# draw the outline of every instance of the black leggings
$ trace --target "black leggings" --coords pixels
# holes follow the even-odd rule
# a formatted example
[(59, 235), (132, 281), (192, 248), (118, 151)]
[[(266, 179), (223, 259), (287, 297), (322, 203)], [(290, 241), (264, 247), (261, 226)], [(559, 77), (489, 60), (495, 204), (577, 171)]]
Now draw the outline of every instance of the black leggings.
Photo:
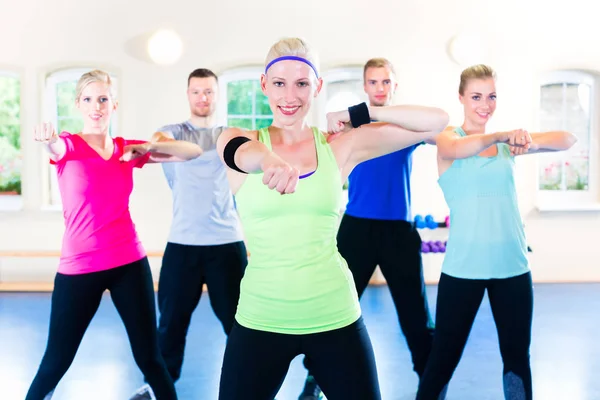
[(240, 293), (240, 285), (242, 276), (247, 263), (247, 255), (244, 243), (240, 241), (228, 244), (207, 246), (183, 245), (169, 242), (166, 247), (161, 268), (158, 293), (158, 305), (160, 313), (158, 335), (160, 349), (173, 381), (179, 380), (183, 363), (187, 334), (193, 313), (200, 300), (204, 283), (208, 287), (210, 303), (226, 334), (232, 329)]
[(379, 265), (394, 302), (401, 328), (411, 353), (414, 371), (421, 377), (425, 368), (431, 349), (434, 333), (433, 322), (430, 315), (423, 276), (421, 252), (421, 238), (416, 228), (410, 223), (405, 221), (365, 219), (344, 215), (339, 228), (337, 239), (339, 252), (347, 262), (353, 275), (359, 297), (364, 293), (377, 265)]
[(49, 397), (72, 363), (85, 333), (100, 304), (104, 291), (108, 289), (118, 312), (125, 326), (135, 361), (159, 400), (173, 400), (177, 398), (174, 386), (158, 348), (155, 302), (152, 277), (147, 257), (140, 260), (120, 267), (104, 271), (79, 275), (66, 275), (57, 273), (52, 298), (49, 333), (46, 350), (36, 375), (27, 394), (26, 400), (41, 400)]
[(455, 278), (445, 274), (441, 275), (438, 291), (436, 317), (436, 331), (432, 351), (423, 377), (420, 382), (417, 400), (433, 400), (444, 399), (448, 384), (460, 360), (472, 326), (486, 289), (488, 290), (488, 295), (499, 338), (500, 350), (504, 366), (503, 371), (504, 392), (506, 399), (532, 399), (532, 382), (529, 351), (530, 346), (533, 308), (533, 294), (531, 274), (527, 273), (522, 275), (505, 279), (475, 280)]
[(243, 327), (236, 322), (228, 339), (223, 364), (220, 386), (219, 400), (273, 400), (280, 389), (292, 360), (299, 354), (305, 354), (310, 363), (311, 371), (319, 384), (328, 400), (380, 400), (381, 398), (373, 350), (367, 330), (361, 318), (354, 323), (346, 327), (332, 331), (314, 334), (300, 335), (280, 334), (254, 330)]

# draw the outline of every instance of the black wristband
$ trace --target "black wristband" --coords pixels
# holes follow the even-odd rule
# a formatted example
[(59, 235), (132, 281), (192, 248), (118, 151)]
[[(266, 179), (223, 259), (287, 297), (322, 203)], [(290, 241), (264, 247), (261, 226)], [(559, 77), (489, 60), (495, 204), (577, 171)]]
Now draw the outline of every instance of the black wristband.
[(362, 125), (367, 124), (371, 122), (369, 111), (367, 106), (365, 102), (364, 102), (357, 105), (349, 107), (348, 109), (350, 117), (350, 121), (353, 127), (353, 128), (357, 128)]
[(235, 163), (235, 153), (241, 145), (252, 140), (248, 138), (243, 136), (239, 136), (231, 139), (226, 145), (223, 152), (223, 158), (226, 165), (232, 169), (241, 173), (247, 173), (239, 168)]

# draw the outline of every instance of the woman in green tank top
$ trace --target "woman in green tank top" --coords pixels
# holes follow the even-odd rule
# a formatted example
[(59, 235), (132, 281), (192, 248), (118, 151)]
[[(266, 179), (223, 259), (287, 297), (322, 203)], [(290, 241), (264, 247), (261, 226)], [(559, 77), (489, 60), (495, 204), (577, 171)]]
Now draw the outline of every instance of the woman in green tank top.
[(526, 255), (527, 247), (518, 205), (514, 177), (514, 156), (541, 152), (566, 150), (576, 142), (575, 136), (563, 131), (530, 134), (523, 130), (486, 134), (484, 128), (496, 109), (495, 72), (488, 66), (478, 65), (466, 69), (461, 76), (459, 95), (464, 108), (465, 119), (462, 127), (446, 130), (437, 137), (439, 182), (450, 210), (450, 233), (438, 288), (434, 342), (417, 396), (417, 400), (443, 400), (451, 377), (460, 359), (475, 317), (486, 290), (496, 324), (503, 363), (504, 398), (514, 400), (532, 400), (532, 386), (529, 353), (533, 307), (532, 280)]
[(307, 365), (329, 400), (373, 400), (381, 398), (372, 347), (362, 317), (354, 283), (346, 263), (337, 250), (336, 237), (343, 184), (354, 167), (361, 162), (393, 152), (434, 137), (447, 126), (448, 115), (441, 109), (417, 106), (367, 107), (365, 103), (328, 115), (329, 136), (308, 125), (307, 115), (322, 86), (315, 55), (302, 39), (292, 38), (278, 41), (268, 53), (261, 85), (273, 112), (273, 125), (256, 132), (230, 128), (220, 136), (217, 146), (225, 164), (229, 166), (228, 175), (251, 256), (242, 282), (236, 322), (228, 339), (222, 370), (219, 400), (272, 400), (282, 384), (292, 359), (301, 354), (306, 356)]

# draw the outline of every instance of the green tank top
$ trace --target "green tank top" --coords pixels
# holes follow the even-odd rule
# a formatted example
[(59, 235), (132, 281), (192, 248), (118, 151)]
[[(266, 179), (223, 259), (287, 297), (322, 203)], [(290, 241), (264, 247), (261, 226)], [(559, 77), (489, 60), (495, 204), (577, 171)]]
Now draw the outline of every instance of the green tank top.
[[(318, 166), (313, 174), (299, 181), (295, 194), (282, 195), (262, 184), (262, 174), (249, 174), (235, 197), (248, 248), (251, 255), (241, 285), (241, 292), (236, 317), (238, 324), (251, 329), (288, 334), (307, 334), (328, 331), (348, 326), (360, 317), (361, 311), (352, 275), (346, 263), (337, 250), (336, 234), (338, 229), (342, 190), (341, 178), (335, 157), (325, 137), (317, 128), (313, 128)], [(258, 139), (272, 150), (268, 128), (264, 128), (258, 131)]]

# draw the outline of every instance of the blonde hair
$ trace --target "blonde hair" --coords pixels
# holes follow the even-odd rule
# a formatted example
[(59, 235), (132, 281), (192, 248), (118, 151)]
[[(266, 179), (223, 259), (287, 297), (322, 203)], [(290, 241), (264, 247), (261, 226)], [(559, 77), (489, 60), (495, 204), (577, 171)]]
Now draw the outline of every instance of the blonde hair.
[(114, 91), (114, 89), (110, 75), (106, 72), (99, 70), (93, 70), (83, 74), (78, 81), (76, 87), (76, 100), (78, 102), (83, 90), (90, 84), (96, 82), (100, 82), (105, 84), (108, 86), (111, 99), (114, 103), (116, 101), (116, 97)]
[(366, 75), (366, 71), (370, 68), (379, 68), (388, 67), (395, 77), (396, 73), (392, 63), (388, 60), (385, 58), (372, 58), (367, 61), (364, 66), (363, 71), (363, 79), (365, 79)]
[(483, 64), (479, 64), (467, 68), (463, 70), (460, 77), (459, 92), (460, 95), (464, 95), (464, 91), (469, 81), (473, 79), (484, 79), (491, 78), (496, 80), (496, 72), (489, 66)]
[(287, 56), (295, 56), (304, 58), (312, 63), (319, 72), (319, 62), (318, 57), (315, 52), (313, 52), (308, 43), (304, 40), (300, 38), (284, 38), (275, 43), (270, 49), (265, 60), (265, 67), (272, 61), (280, 57)]

